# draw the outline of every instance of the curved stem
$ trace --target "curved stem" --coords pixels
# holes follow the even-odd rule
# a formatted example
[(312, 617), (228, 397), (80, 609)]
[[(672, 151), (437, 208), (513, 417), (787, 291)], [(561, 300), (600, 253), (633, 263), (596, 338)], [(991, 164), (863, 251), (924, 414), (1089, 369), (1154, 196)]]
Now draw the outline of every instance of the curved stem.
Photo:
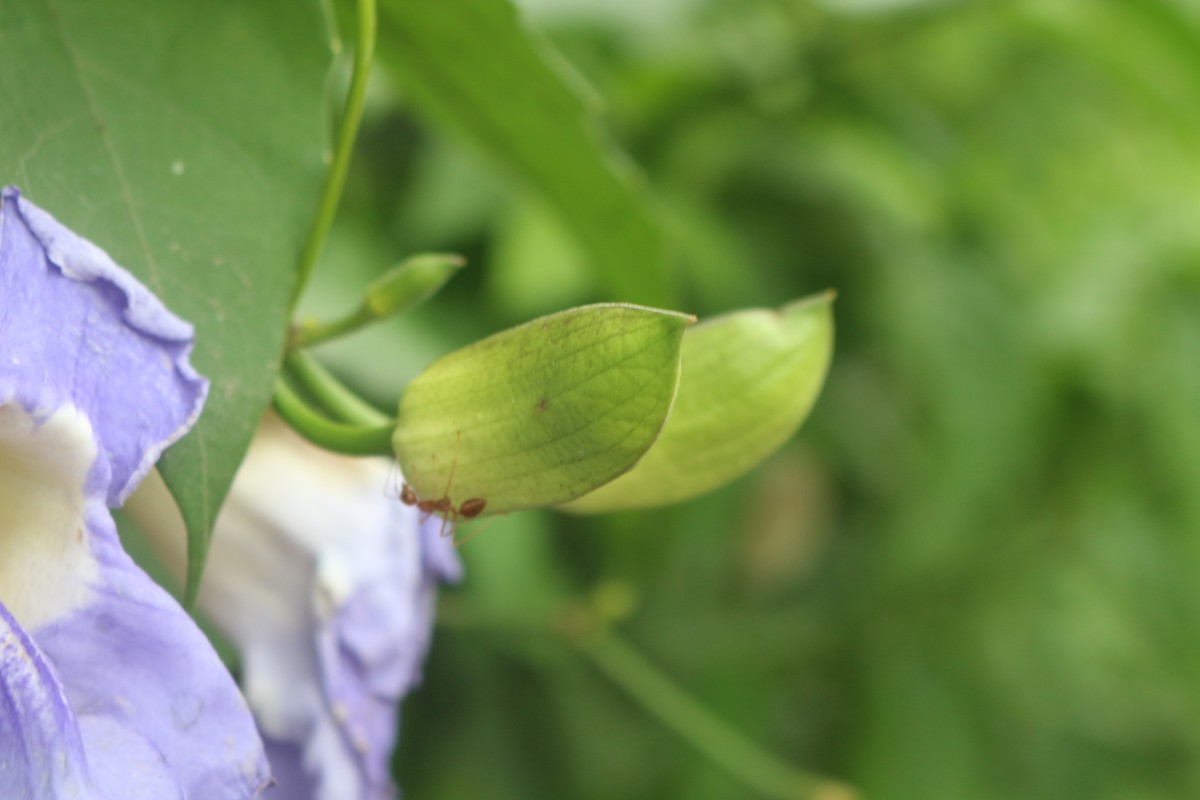
[(576, 644), (595, 666), (665, 726), (734, 776), (768, 796), (785, 800), (815, 799), (826, 800), (852, 800), (856, 795), (849, 787), (834, 781), (800, 771), (761, 749), (757, 744), (725, 723), (694, 697), (688, 694), (615, 633), (606, 630), (592, 638), (576, 638)]
[(437, 293), (454, 274), (466, 264), (460, 255), (441, 253), (422, 253), (410, 257), (375, 279), (367, 288), (358, 308), (332, 321), (306, 320), (293, 327), (289, 349), (309, 347), (356, 331), (373, 323), (382, 321), (422, 303)]
[(303, 351), (295, 350), (287, 355), (284, 363), (289, 372), (313, 397), (342, 422), (365, 426), (395, 425), (394, 421), (362, 399), (330, 373), (315, 359)]
[(352, 77), (346, 102), (341, 119), (333, 156), (326, 178), (317, 212), (309, 231), (309, 235), (300, 257), (297, 280), (291, 303), (293, 309), (308, 282), (329, 233), (342, 193), (351, 156), (361, 120), (369, 74), (374, 55), (377, 25), (375, 0), (357, 0), (358, 27)]
[[(752, 740), (734, 729), (709, 710), (700, 700), (689, 694), (607, 626), (593, 608), (574, 606), (550, 628), (559, 637), (571, 643), (601, 672), (629, 695), (635, 702), (667, 728), (738, 779), (766, 796), (783, 800), (855, 800), (858, 796), (853, 788), (836, 780), (799, 770), (764, 750)], [(463, 629), (476, 628), (501, 631), (505, 642), (519, 641), (522, 635), (537, 635), (549, 632), (543, 618), (509, 615), (472, 607), (454, 598), (444, 598), (439, 603), (437, 624)]]
[(376, 320), (366, 307), (360, 307), (337, 319), (325, 322), (317, 321), (306, 321), (299, 324), (294, 330), (292, 346), (296, 348), (310, 347), (355, 331)]
[(314, 444), (331, 451), (349, 455), (379, 455), (393, 457), (391, 440), (394, 424), (370, 427), (352, 426), (330, 421), (312, 410), (283, 379), (279, 377), (276, 381), (273, 399), (275, 409), (286, 422), (302, 436)]

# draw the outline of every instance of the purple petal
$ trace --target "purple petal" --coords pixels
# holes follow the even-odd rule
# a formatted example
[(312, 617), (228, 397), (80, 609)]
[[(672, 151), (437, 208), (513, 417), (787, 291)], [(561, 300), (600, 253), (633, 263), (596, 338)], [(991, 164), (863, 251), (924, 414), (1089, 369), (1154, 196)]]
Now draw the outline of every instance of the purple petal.
[(65, 405), (74, 405), (93, 423), (100, 450), (91, 481), (105, 492), (109, 506), (118, 506), (155, 463), (160, 453), (195, 422), (207, 393), (207, 383), (190, 367), (191, 327), (165, 309), (151, 293), (97, 247), (68, 230), (9, 187), (0, 194), (0, 337), (0, 402), (12, 399), (39, 418)]
[(272, 800), (315, 800), (316, 796), (315, 792), (316, 788), (312, 775), (312, 770), (306, 769), (303, 762), (303, 755), (299, 745), (289, 742), (277, 742), (268, 737), (265, 741), (267, 754), (275, 781), (275, 785), (267, 796)]
[(54, 671), (37, 647), (4, 606), (0, 603), (0, 797), (33, 798), (77, 795), (83, 798), (97, 797), (88, 770), (78, 723)]
[(188, 797), (172, 769), (156, 746), (142, 736), (113, 719), (102, 716), (82, 716), (79, 721), (92, 778), (104, 798), (119, 800), (183, 800)]
[[(10, 188), (0, 193), (0, 411), (0, 464), (7, 473), (0, 487), (0, 528), (6, 540), (0, 587), (13, 651), (4, 658), (26, 658), (30, 680), (17, 667), (3, 674), (10, 696), (37, 700), (10, 706), (5, 723), (10, 732), (56, 724), (65, 760), (85, 797), (241, 800), (256, 795), (267, 780), (263, 747), (235, 684), (194, 622), (122, 551), (108, 507), (119, 504), (148, 471), (161, 451), (190, 427), (203, 403), (208, 384), (190, 368), (191, 330), (98, 248), (73, 234)], [(39, 787), (4, 796), (57, 798), (61, 795), (41, 777)]]
[(434, 517), (421, 526), (420, 533), (422, 542), (421, 547), (425, 571), (429, 580), (437, 579), (444, 583), (456, 583), (462, 580), (463, 572), (462, 564), (453, 545), (453, 531), (443, 531), (440, 522)]
[(433, 517), (420, 524), (412, 510), (391, 499), (387, 508), (395, 519), (390, 528), (406, 535), (376, 536), (361, 530), (353, 537), (360, 542), (359, 552), (371, 561), (358, 567), (359, 585), (324, 619), (319, 619), (314, 635), (323, 691), (338, 723), (346, 750), (357, 762), (366, 783), (362, 798), (386, 798), (391, 796), (390, 755), (396, 744), (399, 700), (419, 684), (432, 633), (436, 594), (440, 576), (426, 570), (431, 559), (460, 569), (451, 538), (440, 536), (441, 520)]
[[(199, 606), (242, 652), (244, 686), (280, 778), (275, 800), (383, 800), (394, 795), (389, 765), (396, 738), (398, 701), (419, 682), (430, 639), (437, 588), (446, 577), (460, 572), (451, 539), (439, 537), (440, 519), (421, 521), (417, 512), (386, 493), (390, 468), (386, 461), (342, 458), (315, 449), (278, 423), (267, 423), (255, 439), (217, 524)], [(156, 537), (157, 546), (176, 549), (169, 559), (182, 560), (177, 537)], [(134, 504), (140, 514), (152, 514), (154, 503), (138, 498)], [(263, 613), (245, 614), (251, 605)]]
[(70, 616), (35, 631), (35, 638), (62, 678), (65, 691), (76, 713), (110, 720), (152, 742), (190, 797), (210, 799), (254, 797), (266, 784), (266, 763), (251, 715), (230, 676), (199, 629), (173, 599), (136, 566), (121, 548), (109, 512), (97, 504), (89, 513), (88, 526), (93, 551), (101, 566), (93, 603)]
[(0, 796), (7, 798), (76, 798), (90, 800), (183, 800), (184, 796), (161, 754), (145, 739), (109, 718), (84, 716), (77, 718), (54, 668), (4, 606), (0, 605)]

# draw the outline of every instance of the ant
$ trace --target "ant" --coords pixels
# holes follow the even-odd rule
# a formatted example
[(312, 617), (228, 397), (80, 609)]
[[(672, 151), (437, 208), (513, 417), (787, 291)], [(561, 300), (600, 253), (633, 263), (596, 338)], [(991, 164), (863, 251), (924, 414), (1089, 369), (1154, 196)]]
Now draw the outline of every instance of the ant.
[(406, 483), (402, 484), (400, 499), (405, 505), (414, 506), (428, 516), (435, 513), (441, 514), (443, 521), (442, 536), (446, 535), (446, 522), (456, 523), (460, 518), (471, 519), (480, 515), (485, 509), (487, 502), (486, 498), (474, 497), (466, 499), (456, 508), (448, 496), (448, 492), (453, 480), (457, 464), (457, 456), (451, 469), (443, 495), (436, 500), (420, 499), (413, 487)]
[(400, 498), (403, 503), (410, 506), (415, 506), (421, 511), (427, 514), (438, 513), (451, 520), (457, 521), (460, 517), (469, 519), (479, 516), (485, 508), (487, 503), (486, 499), (477, 497), (469, 498), (461, 503), (456, 510), (448, 496), (444, 495), (436, 500), (420, 500), (414, 489), (406, 482), (402, 487)]

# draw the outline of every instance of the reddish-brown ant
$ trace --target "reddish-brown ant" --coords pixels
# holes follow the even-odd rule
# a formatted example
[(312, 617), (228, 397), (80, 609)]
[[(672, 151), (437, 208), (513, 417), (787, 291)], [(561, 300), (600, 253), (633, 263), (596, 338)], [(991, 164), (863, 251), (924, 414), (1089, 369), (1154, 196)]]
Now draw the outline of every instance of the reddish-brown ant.
[(405, 505), (414, 506), (428, 516), (435, 513), (440, 514), (443, 520), (442, 535), (446, 535), (445, 523), (451, 522), (451, 533), (453, 533), (453, 525), (460, 518), (470, 519), (479, 516), (486, 507), (487, 502), (486, 498), (474, 497), (466, 499), (456, 508), (448, 496), (448, 492), (452, 483), (457, 465), (457, 456), (449, 474), (445, 490), (441, 498), (421, 500), (413, 487), (406, 483), (402, 485), (400, 499)]
[(458, 515), (467, 518), (473, 518), (478, 516), (482, 513), (486, 506), (487, 502), (485, 498), (474, 497), (466, 500), (459, 506)]
[[(404, 483), (400, 498), (406, 505), (413, 506), (428, 516), (435, 513), (441, 515), (443, 520), (442, 536), (454, 532), (453, 525), (457, 523), (460, 518), (471, 519), (480, 515), (486, 507), (487, 499), (477, 497), (469, 498), (455, 508), (447, 495), (435, 500), (420, 500), (415, 491), (410, 485)], [(452, 523), (448, 532), (445, 526), (447, 522)], [(456, 541), (456, 545), (462, 543)]]

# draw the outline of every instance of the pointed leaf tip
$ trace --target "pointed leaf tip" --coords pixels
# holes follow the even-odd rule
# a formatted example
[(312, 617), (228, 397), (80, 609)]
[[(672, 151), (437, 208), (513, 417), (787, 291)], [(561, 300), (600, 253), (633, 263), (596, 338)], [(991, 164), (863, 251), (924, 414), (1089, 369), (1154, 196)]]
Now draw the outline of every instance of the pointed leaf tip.
[(632, 470), (600, 488), (562, 507), (577, 513), (597, 513), (665, 505), (695, 497), (731, 481), (754, 467), (790, 438), (806, 418), (820, 390), (829, 365), (833, 342), (832, 290), (790, 303), (778, 310), (758, 309), (741, 311), (707, 320), (687, 331), (683, 345), (683, 371), (676, 404), (658, 442)]

